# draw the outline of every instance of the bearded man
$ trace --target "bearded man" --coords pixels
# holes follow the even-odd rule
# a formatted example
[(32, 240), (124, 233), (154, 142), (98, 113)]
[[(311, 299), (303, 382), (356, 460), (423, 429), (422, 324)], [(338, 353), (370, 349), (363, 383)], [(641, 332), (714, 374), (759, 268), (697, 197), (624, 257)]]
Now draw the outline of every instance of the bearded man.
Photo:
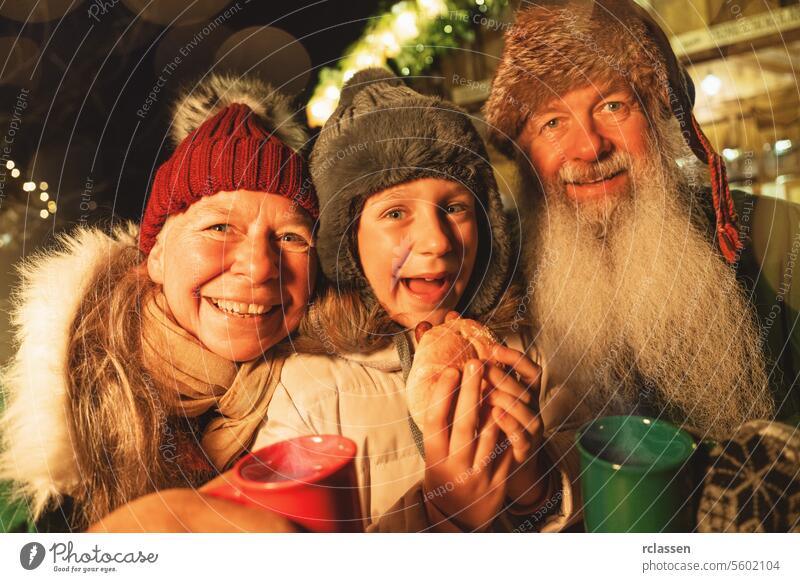
[[(547, 355), (554, 375), (580, 393), (598, 415), (631, 412), (666, 417), (709, 434), (724, 434), (747, 419), (797, 414), (798, 393), (788, 387), (794, 384), (800, 333), (785, 339), (797, 316), (778, 296), (776, 281), (756, 280), (763, 265), (786, 266), (790, 252), (775, 246), (792, 238), (800, 216), (795, 206), (730, 192), (723, 165), (692, 115), (694, 88), (663, 33), (644, 10), (629, 0), (599, 0), (576, 2), (523, 3), (513, 27), (506, 34), (504, 52), (485, 111), (494, 144), (516, 158), (523, 181), (522, 237), (536, 340)], [(775, 238), (766, 251), (752, 243), (758, 236)], [(772, 313), (773, 325), (766, 326), (757, 311)], [(750, 232), (759, 219), (771, 232)], [(790, 278), (782, 298), (794, 299)], [(791, 216), (790, 229), (780, 230), (778, 223)], [(762, 220), (770, 214), (779, 221)]]

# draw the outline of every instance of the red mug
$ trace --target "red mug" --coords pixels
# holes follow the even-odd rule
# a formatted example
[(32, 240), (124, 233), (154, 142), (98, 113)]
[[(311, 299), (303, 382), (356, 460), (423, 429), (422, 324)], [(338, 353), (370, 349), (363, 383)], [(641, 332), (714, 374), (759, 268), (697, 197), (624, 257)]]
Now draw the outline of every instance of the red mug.
[(283, 515), (311, 531), (324, 533), (341, 532), (362, 532), (363, 527), (354, 462), (357, 448), (353, 441), (340, 435), (318, 435), (299, 437), (275, 443), (247, 455), (236, 463), (226, 484), (206, 493), (260, 509), (267, 509)]

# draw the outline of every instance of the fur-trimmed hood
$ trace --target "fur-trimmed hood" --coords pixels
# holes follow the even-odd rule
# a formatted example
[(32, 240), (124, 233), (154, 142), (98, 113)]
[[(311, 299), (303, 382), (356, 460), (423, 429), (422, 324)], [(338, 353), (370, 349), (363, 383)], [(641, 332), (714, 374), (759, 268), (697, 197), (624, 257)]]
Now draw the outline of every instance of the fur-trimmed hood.
[(95, 277), (112, 263), (123, 249), (137, 246), (138, 228), (132, 222), (113, 229), (111, 236), (96, 228), (80, 228), (68, 235), (59, 236), (57, 245), (31, 256), (18, 267), (20, 282), (12, 297), (11, 320), (15, 355), (0, 375), (0, 385), (4, 393), (5, 408), (0, 419), (0, 479), (13, 481), (14, 496), (28, 499), (33, 517), (37, 518), (80, 485), (81, 480), (73, 447), (72, 423), (67, 398), (68, 351), (70, 335), (83, 298)]

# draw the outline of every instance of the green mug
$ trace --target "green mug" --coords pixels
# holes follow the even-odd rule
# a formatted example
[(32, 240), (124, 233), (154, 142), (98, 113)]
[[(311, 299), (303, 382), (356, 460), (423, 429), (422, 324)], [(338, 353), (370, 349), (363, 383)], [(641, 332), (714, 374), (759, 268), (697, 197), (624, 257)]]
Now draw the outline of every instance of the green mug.
[(685, 431), (663, 420), (637, 416), (611, 416), (597, 419), (583, 426), (576, 437), (581, 459), (581, 487), (586, 530), (592, 532), (687, 532), (693, 530), (693, 478), (691, 460), (697, 446), (693, 438)]

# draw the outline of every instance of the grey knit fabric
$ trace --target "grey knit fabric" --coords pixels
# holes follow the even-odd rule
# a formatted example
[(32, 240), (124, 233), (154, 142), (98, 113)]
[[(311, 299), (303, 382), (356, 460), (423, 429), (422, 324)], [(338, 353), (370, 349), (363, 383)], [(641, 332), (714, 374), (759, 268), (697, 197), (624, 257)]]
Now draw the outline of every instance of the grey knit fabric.
[(310, 167), (321, 206), (317, 245), (321, 266), (326, 276), (337, 285), (359, 288), (368, 302), (375, 301), (357, 260), (354, 239), (360, 213), (367, 198), (374, 193), (399, 184), (421, 178), (434, 177), (460, 182), (475, 194), (480, 236), (478, 259), (468, 288), (459, 306), (467, 317), (479, 317), (487, 313), (500, 299), (509, 278), (512, 243), (493, 173), (481, 138), (467, 113), (454, 105), (437, 98), (418, 94), (389, 72), (381, 69), (368, 69), (355, 74), (343, 88), (338, 107), (323, 127), (312, 151)]

